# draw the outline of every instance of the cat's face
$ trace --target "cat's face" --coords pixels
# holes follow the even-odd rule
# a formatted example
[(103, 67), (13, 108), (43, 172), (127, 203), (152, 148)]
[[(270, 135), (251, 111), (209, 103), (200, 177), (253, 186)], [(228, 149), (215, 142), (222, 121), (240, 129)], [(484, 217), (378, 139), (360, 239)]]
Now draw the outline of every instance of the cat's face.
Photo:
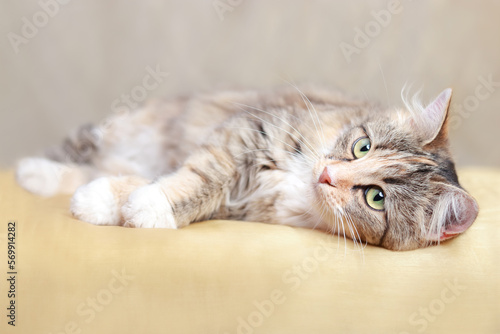
[(331, 229), (336, 233), (394, 250), (407, 250), (425, 246), (451, 238), (465, 231), (475, 220), (478, 210), (476, 201), (460, 187), (453, 163), (450, 158), (446, 127), (446, 116), (452, 90), (446, 90), (432, 103), (417, 114), (403, 116), (405, 113), (377, 113), (373, 116), (356, 121), (345, 127), (336, 139), (332, 149), (315, 167), (315, 191), (327, 217)]

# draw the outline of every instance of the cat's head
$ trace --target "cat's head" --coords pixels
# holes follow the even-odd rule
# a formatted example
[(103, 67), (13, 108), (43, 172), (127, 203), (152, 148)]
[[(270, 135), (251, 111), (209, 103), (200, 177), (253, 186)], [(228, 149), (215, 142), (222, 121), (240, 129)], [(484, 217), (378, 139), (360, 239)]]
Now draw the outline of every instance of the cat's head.
[(450, 152), (447, 127), (447, 117), (452, 91), (447, 89), (426, 107), (407, 103), (407, 109), (381, 112), (363, 112), (341, 131), (329, 153), (315, 168), (316, 191), (322, 206), (326, 205), (331, 210), (326, 210), (330, 227), (336, 233), (394, 250), (407, 250), (427, 246), (456, 236), (465, 231), (474, 221), (478, 213), (478, 206), (475, 200), (460, 186)]

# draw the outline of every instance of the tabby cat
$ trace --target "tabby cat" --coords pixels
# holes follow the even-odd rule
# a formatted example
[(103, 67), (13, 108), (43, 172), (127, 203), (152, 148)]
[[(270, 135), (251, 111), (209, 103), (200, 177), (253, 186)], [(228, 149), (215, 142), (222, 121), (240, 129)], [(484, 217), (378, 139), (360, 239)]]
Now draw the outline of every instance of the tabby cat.
[(135, 111), (115, 113), (97, 126), (83, 126), (60, 146), (48, 151), (45, 158), (25, 158), (18, 163), (17, 176), (19, 184), (33, 193), (49, 196), (59, 193), (73, 193), (71, 211), (75, 217), (92, 224), (150, 228), (180, 228), (194, 222), (212, 219), (228, 219), (262, 222), (319, 229), (393, 250), (407, 250), (430, 245), (456, 236), (470, 227), (479, 212), (476, 201), (460, 186), (449, 149), (447, 117), (452, 91), (447, 89), (425, 108), (415, 99), (405, 102), (405, 108), (387, 108), (354, 99), (331, 89), (286, 87), (267, 91), (229, 91), (153, 102)]

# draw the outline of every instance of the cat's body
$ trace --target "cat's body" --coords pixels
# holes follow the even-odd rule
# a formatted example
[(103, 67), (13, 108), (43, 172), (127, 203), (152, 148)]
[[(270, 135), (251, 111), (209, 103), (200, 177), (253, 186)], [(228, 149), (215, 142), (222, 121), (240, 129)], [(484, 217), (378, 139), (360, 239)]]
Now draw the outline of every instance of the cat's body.
[[(84, 127), (63, 145), (47, 153), (51, 160), (33, 158), (22, 160), (18, 168), (18, 180), (27, 190), (44, 195), (76, 191), (70, 208), (77, 218), (99, 225), (180, 228), (192, 222), (210, 219), (228, 219), (254, 221), (321, 229), (392, 249), (410, 249), (438, 242), (462, 232), (471, 225), (477, 214), (477, 204), (459, 185), (449, 151), (445, 122), (451, 91), (445, 91), (428, 108), (411, 112), (403, 109), (388, 110), (349, 98), (335, 91), (316, 89), (302, 90), (286, 88), (266, 92), (248, 91), (231, 91), (153, 103), (135, 111), (116, 114), (95, 127)], [(75, 189), (97, 177), (93, 182)]]

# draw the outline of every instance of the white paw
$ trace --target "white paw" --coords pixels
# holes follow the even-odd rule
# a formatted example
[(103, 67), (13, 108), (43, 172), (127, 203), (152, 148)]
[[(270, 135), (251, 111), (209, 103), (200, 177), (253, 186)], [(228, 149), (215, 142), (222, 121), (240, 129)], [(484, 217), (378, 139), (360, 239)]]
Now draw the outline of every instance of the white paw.
[(121, 220), (119, 200), (112, 190), (110, 183), (109, 178), (105, 177), (101, 177), (89, 183), (78, 188), (71, 199), (71, 211), (74, 216), (79, 219), (96, 225), (119, 225)]
[(69, 168), (62, 164), (43, 158), (24, 158), (18, 162), (16, 173), (16, 178), (21, 187), (35, 194), (42, 196), (52, 196), (58, 193), (61, 181), (63, 175)]
[(122, 213), (126, 226), (142, 228), (167, 228), (176, 229), (177, 225), (174, 218), (172, 208), (165, 194), (159, 185), (155, 184), (152, 184), (141, 187), (134, 191), (129, 195), (127, 203), (122, 208)]

